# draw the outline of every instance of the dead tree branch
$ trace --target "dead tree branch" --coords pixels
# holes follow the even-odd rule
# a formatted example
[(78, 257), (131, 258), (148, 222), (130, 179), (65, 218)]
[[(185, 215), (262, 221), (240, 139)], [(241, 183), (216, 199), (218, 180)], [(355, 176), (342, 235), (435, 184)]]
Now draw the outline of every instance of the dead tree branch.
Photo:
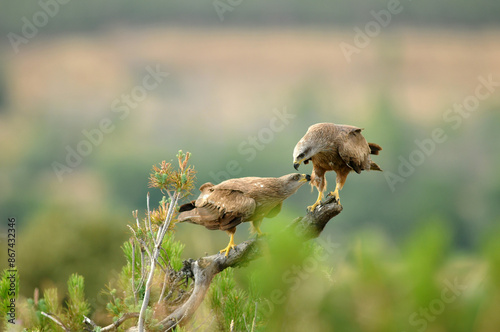
[(127, 320), (133, 318), (137, 318), (139, 317), (139, 313), (125, 313), (125, 314), (113, 323), (105, 327), (101, 328), (101, 330), (102, 332), (107, 331), (112, 331), (116, 330), (119, 326)]
[(50, 313), (46, 313), (42, 311), (41, 314), (42, 315), (52, 320), (53, 321), (65, 331), (70, 332), (71, 330), (56, 316)]

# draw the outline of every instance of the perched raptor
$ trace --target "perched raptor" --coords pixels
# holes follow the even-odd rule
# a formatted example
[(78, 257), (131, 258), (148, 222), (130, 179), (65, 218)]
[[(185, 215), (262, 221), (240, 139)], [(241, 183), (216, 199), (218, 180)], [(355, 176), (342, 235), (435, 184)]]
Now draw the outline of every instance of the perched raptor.
[(305, 183), (311, 179), (309, 175), (294, 173), (277, 178), (270, 178), (250, 177), (230, 179), (216, 185), (207, 182), (200, 187), (201, 194), (197, 199), (180, 207), (178, 219), (179, 222), (188, 222), (201, 225), (211, 230), (224, 230), (231, 236), (228, 246), (221, 251), (227, 256), (231, 248), (234, 248), (234, 234), (236, 230), (236, 226), (243, 222), (252, 221), (253, 231), (262, 234), (259, 227), (264, 217), (271, 218), (275, 216), (280, 212), (283, 201), (294, 193)]
[(338, 125), (331, 123), (318, 123), (309, 127), (307, 132), (300, 140), (295, 147), (293, 153), (293, 164), (296, 171), (302, 162), (306, 164), (311, 160), (313, 165), (313, 171), (311, 175), (311, 186), (315, 186), (319, 192), (317, 200), (313, 205), (308, 207), (312, 211), (320, 203), (323, 197), (323, 192), (326, 188), (325, 172), (332, 170), (336, 172), (336, 187), (334, 191), (330, 193), (339, 202), (339, 190), (341, 190), (349, 173), (354, 170), (358, 174), (364, 170), (374, 170), (381, 171), (381, 168), (375, 163), (371, 161), (370, 154), (377, 155), (382, 148), (376, 144), (367, 142), (361, 133), (362, 129), (348, 125)]

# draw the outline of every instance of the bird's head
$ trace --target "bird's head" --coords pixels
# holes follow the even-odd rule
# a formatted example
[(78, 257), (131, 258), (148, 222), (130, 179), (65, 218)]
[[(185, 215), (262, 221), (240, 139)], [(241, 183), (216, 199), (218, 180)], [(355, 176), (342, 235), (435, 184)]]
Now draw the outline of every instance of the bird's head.
[(282, 182), (284, 188), (282, 189), (290, 195), (296, 192), (300, 187), (306, 183), (311, 180), (311, 176), (307, 174), (291, 173), (292, 174), (285, 175), (279, 178)]
[(311, 157), (317, 152), (309, 146), (303, 145), (300, 141), (296, 146), (293, 152), (293, 166), (297, 171), (301, 163), (308, 164), (308, 163), (311, 159)]

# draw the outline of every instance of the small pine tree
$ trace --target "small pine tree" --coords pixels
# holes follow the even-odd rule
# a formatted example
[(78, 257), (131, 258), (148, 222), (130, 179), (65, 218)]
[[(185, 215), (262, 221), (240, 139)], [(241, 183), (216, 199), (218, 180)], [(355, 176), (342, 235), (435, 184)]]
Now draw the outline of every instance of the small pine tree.
[[(164, 195), (157, 208), (151, 210), (149, 206), (149, 193), (147, 197), (147, 213), (140, 221), (137, 210), (133, 212), (135, 222), (128, 226), (133, 236), (121, 246), (126, 259), (126, 263), (116, 281), (109, 284), (104, 292), (109, 298), (106, 308), (116, 326), (120, 325), (119, 331), (138, 324), (140, 330), (145, 328), (149, 331), (158, 331), (162, 328), (158, 322), (174, 310), (186, 300), (190, 293), (190, 282), (180, 271), (182, 267), (181, 255), (184, 245), (174, 239), (173, 230), (176, 222), (175, 215), (178, 200), (188, 195), (194, 186), (195, 172), (193, 167), (188, 165), (190, 153), (178, 152), (178, 170), (172, 164), (164, 161), (157, 166), (153, 166), (149, 179), (149, 186), (160, 190)], [(57, 289), (48, 289), (44, 291), (44, 297), (38, 301), (37, 296), (27, 300), (22, 315), (23, 324), (27, 331), (56, 331), (62, 329), (66, 331), (100, 331), (101, 329), (88, 318), (90, 307), (84, 296), (84, 278), (75, 274), (68, 279), (68, 300), (64, 309), (61, 309)], [(7, 285), (3, 277), (0, 286), (0, 294), (4, 294)], [(6, 310), (6, 301), (0, 301), (2, 311)]]

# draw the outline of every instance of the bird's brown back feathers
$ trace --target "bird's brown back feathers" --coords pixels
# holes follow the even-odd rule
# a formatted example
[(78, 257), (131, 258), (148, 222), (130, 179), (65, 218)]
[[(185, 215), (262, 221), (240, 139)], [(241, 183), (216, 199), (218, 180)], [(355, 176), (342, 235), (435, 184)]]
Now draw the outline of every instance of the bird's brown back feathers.
[(368, 143), (370, 150), (370, 154), (375, 155), (379, 155), (379, 151), (383, 150), (381, 149), (383, 148), (379, 145), (374, 143)]
[[(363, 129), (354, 126), (346, 125), (338, 125), (331, 123), (319, 123), (309, 127), (307, 132), (297, 144), (294, 150), (294, 162), (299, 162), (303, 159), (306, 164), (310, 159), (313, 164), (313, 178), (319, 177), (324, 179), (324, 172), (333, 170), (344, 177), (352, 170), (358, 173), (364, 170), (382, 170), (379, 166), (371, 160), (370, 155), (378, 155), (381, 148), (378, 144), (372, 143), (368, 143), (361, 133)], [(311, 184), (317, 183), (314, 180)]]
[(300, 185), (296, 187), (288, 185), (288, 180), (283, 177), (279, 178), (269, 178), (248, 177), (244, 178), (231, 179), (216, 185), (209, 183), (204, 184), (200, 188), (201, 194), (196, 200), (185, 204), (180, 207), (178, 219), (181, 222), (188, 222), (202, 225), (209, 229), (214, 229), (227, 230), (234, 227), (243, 222), (260, 220), (266, 216), (271, 217), (277, 214), (279, 210), (273, 210), (284, 200), (296, 191)]

